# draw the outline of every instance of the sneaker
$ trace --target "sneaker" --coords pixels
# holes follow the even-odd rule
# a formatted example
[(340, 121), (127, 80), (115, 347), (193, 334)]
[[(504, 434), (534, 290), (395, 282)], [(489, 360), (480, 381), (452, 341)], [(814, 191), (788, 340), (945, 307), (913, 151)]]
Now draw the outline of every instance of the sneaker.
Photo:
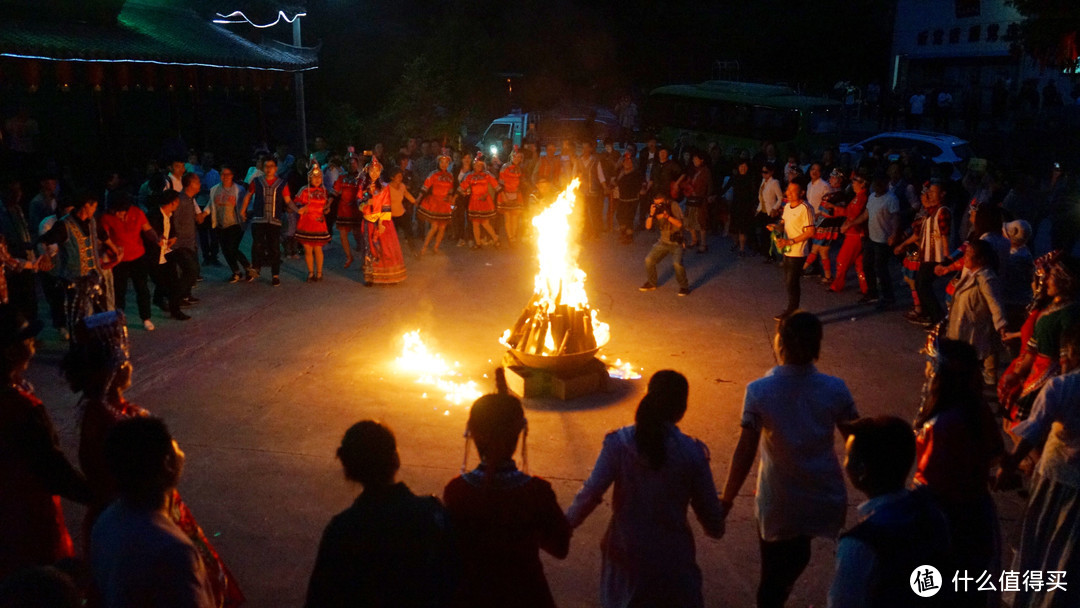
[(233, 273), (228, 281), (229, 284), (237, 283), (241, 280), (241, 276), (237, 273)]
[(154, 325), (150, 319), (145, 319), (147, 320), (143, 320), (143, 326), (146, 331), (152, 331), (156, 330)]
[(913, 309), (904, 313), (903, 316), (906, 320), (914, 321), (924, 316), (918, 311)]
[(652, 283), (647, 281), (643, 285), (639, 287), (639, 291), (645, 292), (648, 291), (652, 291), (656, 289), (656, 285), (652, 284)]
[(271, 285), (274, 286), (280, 286), (281, 282), (279, 276), (273, 276), (271, 281)]
[(925, 327), (933, 324), (930, 318), (924, 315), (910, 316), (905, 315), (906, 320), (907, 320), (913, 324)]
[(204, 277), (200, 274), (197, 278), (197, 282), (200, 282), (204, 281)]
[(248, 270), (244, 278), (244, 282), (250, 283), (254, 281), (259, 273)]
[(201, 301), (200, 299), (192, 295), (190, 295), (183, 299), (189, 303), (193, 304), (197, 303)]
[(176, 320), (183, 321), (189, 320), (192, 317), (180, 311), (176, 311), (171, 314), (172, 318)]
[(878, 295), (870, 294), (865, 294), (856, 301), (860, 304), (871, 304), (876, 302), (880, 299)]
[(677, 295), (681, 297), (689, 295), (691, 290), (688, 288), (680, 288)]

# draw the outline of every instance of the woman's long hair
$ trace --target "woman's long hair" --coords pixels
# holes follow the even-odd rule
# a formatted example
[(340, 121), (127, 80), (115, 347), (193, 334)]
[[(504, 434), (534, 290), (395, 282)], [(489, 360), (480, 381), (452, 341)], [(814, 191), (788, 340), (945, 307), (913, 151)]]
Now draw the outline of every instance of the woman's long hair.
[(681, 420), (687, 408), (688, 382), (682, 374), (672, 370), (662, 370), (653, 375), (649, 382), (648, 391), (639, 404), (635, 416), (635, 442), (638, 452), (643, 455), (653, 469), (660, 469), (666, 463), (667, 457), (665, 446), (667, 424), (674, 424)]
[(952, 409), (958, 409), (962, 411), (969, 428), (976, 434), (980, 433), (984, 415), (989, 410), (982, 393), (983, 386), (982, 365), (974, 348), (969, 344), (956, 340), (942, 339), (939, 345), (940, 361), (938, 369), (931, 383), (929, 394), (915, 421), (915, 428), (919, 429), (927, 422), (939, 414)]

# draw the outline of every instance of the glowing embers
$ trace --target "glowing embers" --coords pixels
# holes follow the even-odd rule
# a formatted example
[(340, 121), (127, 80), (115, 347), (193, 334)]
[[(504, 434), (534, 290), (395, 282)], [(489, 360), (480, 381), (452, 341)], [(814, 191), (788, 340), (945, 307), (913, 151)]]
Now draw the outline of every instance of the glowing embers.
[(440, 354), (431, 352), (420, 337), (420, 329), (405, 333), (403, 337), (404, 343), (401, 354), (396, 360), (397, 369), (403, 373), (417, 376), (415, 382), (430, 387), (444, 396), (445, 400), (456, 405), (468, 404), (481, 397), (482, 393), (474, 380), (464, 381), (462, 375), (458, 370), (459, 363), (449, 364)]
[(556, 201), (531, 221), (537, 230), (537, 241), (539, 269), (535, 277), (533, 296), (512, 327), (505, 331), (500, 341), (524, 364), (533, 367), (544, 367), (561, 364), (553, 359), (576, 360), (583, 356), (587, 359), (609, 340), (609, 326), (598, 319), (597, 311), (590, 308), (585, 288), (586, 273), (577, 266), (577, 245), (573, 242), (570, 218), (573, 213), (579, 181), (575, 179), (558, 197)]

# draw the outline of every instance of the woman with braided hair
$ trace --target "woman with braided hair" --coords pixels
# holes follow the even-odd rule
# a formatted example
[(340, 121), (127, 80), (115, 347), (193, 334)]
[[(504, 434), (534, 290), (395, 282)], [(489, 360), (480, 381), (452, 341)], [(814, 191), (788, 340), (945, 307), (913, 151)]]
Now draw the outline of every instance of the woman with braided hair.
[(457, 534), (462, 564), (462, 575), (454, 605), (473, 608), (550, 608), (555, 606), (539, 556), (540, 549), (561, 560), (568, 554), (571, 530), (549, 482), (519, 470), (513, 458), (520, 437), (522, 441), (522, 460), (527, 466), (525, 442), (527, 425), (521, 401), (505, 391), (505, 379), (500, 379), (501, 393), (483, 395), (470, 408), (466, 438), (474, 443), (481, 460), (479, 466), (451, 480), (445, 488), (443, 500)]

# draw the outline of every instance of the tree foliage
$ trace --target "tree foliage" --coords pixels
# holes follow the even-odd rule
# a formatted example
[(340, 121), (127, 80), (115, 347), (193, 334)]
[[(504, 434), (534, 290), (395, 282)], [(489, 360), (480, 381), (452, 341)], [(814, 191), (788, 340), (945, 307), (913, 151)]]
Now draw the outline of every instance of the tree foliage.
[(1078, 41), (1077, 36), (1080, 29), (1080, 7), (1075, 0), (1008, 0), (1024, 18), (1019, 32), (1023, 49), (1043, 65), (1064, 68), (1076, 69), (1078, 64)]

